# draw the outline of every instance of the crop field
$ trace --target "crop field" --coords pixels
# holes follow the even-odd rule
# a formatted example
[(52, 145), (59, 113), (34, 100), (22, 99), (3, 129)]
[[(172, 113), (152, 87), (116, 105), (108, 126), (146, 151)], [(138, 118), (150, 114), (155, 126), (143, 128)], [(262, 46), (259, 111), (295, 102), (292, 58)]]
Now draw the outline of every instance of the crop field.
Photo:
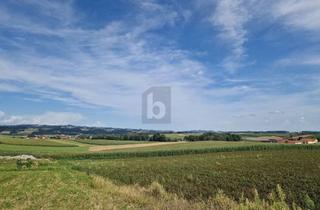
[(248, 197), (253, 197), (253, 189), (256, 187), (263, 197), (267, 198), (269, 192), (273, 190), (278, 183), (283, 187), (287, 195), (287, 200), (290, 204), (294, 201), (303, 206), (306, 195), (310, 196), (316, 203), (318, 210), (320, 207), (320, 162), (320, 151), (294, 150), (282, 151), (263, 151), (220, 153), (166, 157), (135, 158), (125, 159), (88, 161), (88, 160), (74, 162), (74, 168), (103, 176), (110, 179), (119, 184), (138, 184), (145, 187), (154, 181), (161, 183), (167, 191), (175, 193), (188, 199), (204, 199), (209, 197), (216, 193), (218, 189), (222, 189), (226, 194), (235, 198), (240, 198), (242, 192)]
[(78, 142), (85, 144), (96, 145), (122, 145), (133, 144), (137, 144), (148, 143), (148, 141), (132, 141), (126, 140), (128, 141), (120, 140), (113, 140), (97, 139), (80, 139), (75, 141)]
[[(163, 156), (189, 153), (193, 154), (195, 150), (201, 153), (206, 152), (214, 152), (214, 149), (219, 149), (223, 150), (225, 148), (240, 148), (257, 145), (266, 145), (266, 144), (251, 142), (230, 142), (214, 141), (192, 142), (185, 142), (177, 144), (150, 146), (147, 147), (143, 145), (150, 142), (137, 141), (142, 146), (140, 147), (119, 149), (118, 145), (125, 145), (124, 143), (131, 145), (139, 145), (134, 141), (123, 141), (115, 142), (118, 140), (95, 140), (98, 141), (104, 141), (104, 145), (87, 144), (86, 141), (93, 141), (91, 140), (85, 140), (82, 142), (70, 140), (36, 140), (15, 138), (8, 136), (0, 136), (0, 155), (15, 155), (28, 154), (40, 157), (67, 158), (71, 157), (90, 158), (105, 158), (112, 157), (110, 158), (142, 156)], [(89, 148), (102, 146), (103, 147), (108, 146), (115, 146), (115, 148), (104, 152), (91, 152)], [(200, 151), (202, 150), (211, 150), (209, 151)], [(111, 145), (108, 145), (109, 141)]]
[(137, 152), (156, 151), (171, 151), (180, 150), (197, 149), (214, 148), (235, 147), (248, 146), (257, 145), (261, 145), (264, 143), (254, 142), (247, 142), (245, 141), (235, 142), (215, 141), (201, 141), (197, 142), (187, 142), (179, 144), (165, 145), (153, 146), (149, 147), (145, 147), (130, 149), (121, 149), (113, 150), (113, 152), (128, 152), (128, 151), (133, 152)]

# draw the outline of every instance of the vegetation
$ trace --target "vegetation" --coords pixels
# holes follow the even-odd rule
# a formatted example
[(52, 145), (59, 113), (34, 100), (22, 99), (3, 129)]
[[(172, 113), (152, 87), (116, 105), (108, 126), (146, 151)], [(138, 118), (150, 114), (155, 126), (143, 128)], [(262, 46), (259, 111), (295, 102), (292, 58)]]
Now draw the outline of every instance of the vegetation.
[(25, 160), (21, 159), (17, 159), (16, 163), (17, 169), (21, 170), (22, 169), (29, 169), (33, 166), (35, 165), (34, 161), (29, 158)]
[(320, 155), (319, 151), (311, 150), (293, 150), (271, 151), (261, 151), (218, 153), (195, 155), (190, 155), (167, 157), (137, 158), (110, 160), (102, 160), (92, 161), (84, 160), (75, 162), (74, 168), (82, 171), (86, 171), (109, 178), (119, 184), (138, 184), (142, 186), (148, 186), (154, 181), (159, 182), (168, 191), (179, 195), (187, 199), (207, 199), (212, 195), (219, 192), (219, 189), (223, 190), (227, 196), (234, 198), (240, 198), (242, 193), (250, 199), (254, 199), (254, 194), (252, 189), (256, 188), (260, 193), (263, 198), (268, 198), (270, 192), (280, 183), (287, 195), (286, 201), (289, 203), (295, 202), (305, 208), (312, 205), (311, 201), (306, 204), (308, 196), (314, 203), (316, 209), (320, 209), (320, 179), (319, 175), (320, 171), (319, 162)]
[[(129, 144), (136, 141), (101, 140), (91, 140), (89, 139), (77, 141), (65, 141), (62, 143), (66, 144), (66, 147), (55, 147), (47, 146), (43, 147), (36, 144), (27, 146), (23, 145), (28, 140), (24, 139), (20, 139), (17, 142), (16, 139), (9, 136), (5, 136), (6, 140), (11, 142), (16, 142), (17, 144), (1, 144), (0, 149), (0, 155), (17, 155), (28, 154), (33, 155), (39, 157), (43, 157), (47, 158), (49, 157), (64, 158), (73, 157), (80, 154), (79, 158), (88, 158), (92, 156), (91, 158), (102, 158), (126, 156), (130, 157), (135, 156), (147, 156), (185, 154), (193, 153), (193, 150), (205, 150), (209, 149), (209, 151), (195, 151), (198, 152), (210, 152), (210, 149), (217, 148), (250, 146), (255, 145), (259, 145), (259, 143), (243, 142), (232, 142), (228, 143), (226, 142), (212, 141), (194, 142), (182, 143), (171, 145), (165, 145), (153, 146), (130, 149), (120, 149), (108, 151), (106, 154), (93, 154), (88, 151), (90, 146), (89, 142), (95, 143), (97, 141), (104, 143), (115, 143), (124, 143)], [(58, 140), (44, 140), (45, 143), (47, 141), (52, 142), (61, 142)], [(69, 147), (69, 145), (77, 146), (75, 147)], [(114, 155), (109, 153), (120, 153)], [(18, 145), (17, 143), (22, 143), (22, 145)], [(148, 154), (144, 154), (145, 151)], [(140, 143), (146, 143), (144, 142), (139, 142)]]
[(86, 140), (90, 139), (97, 140), (109, 140), (128, 141), (155, 141), (164, 142), (171, 141), (175, 141), (179, 140), (176, 138), (172, 138), (167, 135), (159, 133), (150, 134), (144, 133), (129, 133), (127, 134), (119, 134), (101, 135), (91, 136), (83, 135), (78, 137), (78, 138)]
[(74, 145), (77, 147), (54, 147), (28, 146), (12, 145), (2, 144), (0, 147), (0, 155), (18, 155), (27, 154), (42, 158), (69, 159), (111, 159), (120, 158), (143, 157), (147, 157), (168, 156), (200, 154), (223, 152), (246, 151), (282, 150), (300, 149), (303, 150), (320, 150), (320, 145), (286, 145), (251, 142), (240, 141), (240, 142), (210, 141), (179, 143), (168, 145), (151, 146), (145, 147), (135, 148), (115, 149), (104, 152), (89, 152), (90, 145), (71, 141), (69, 143)]
[(226, 133), (222, 133), (209, 132), (199, 135), (192, 135), (186, 136), (185, 135), (184, 140), (189, 141), (206, 141), (210, 140), (223, 141), (239, 141), (241, 140), (241, 136), (236, 134)]
[(165, 133), (164, 135), (168, 138), (172, 140), (184, 140), (184, 137), (188, 135), (199, 135), (201, 134), (193, 133)]
[[(320, 209), (320, 182), (319, 171), (320, 145), (296, 145), (274, 144), (240, 141), (212, 141), (178, 142), (172, 144), (146, 147), (111, 150), (106, 152), (89, 152), (90, 143), (104, 145), (142, 143), (146, 142), (138, 141), (83, 139), (78, 141), (66, 140), (35, 140), (15, 138), (7, 136), (0, 136), (0, 155), (15, 155), (30, 154), (43, 159), (33, 160), (5, 160), (0, 157), (0, 209), (6, 208), (17, 209), (59, 209), (63, 208), (100, 209), (268, 209), (298, 209), (297, 204), (304, 209)], [(155, 133), (148, 138), (163, 138), (162, 134)], [(214, 134), (204, 134), (210, 137)]]
[(196, 210), (205, 209), (268, 209), (266, 210), (281, 209), (288, 210), (292, 207), (298, 209), (297, 205), (287, 204), (283, 198), (284, 195), (280, 187), (272, 194), (271, 199), (265, 200), (261, 199), (256, 192), (254, 199), (242, 199), (237, 201), (227, 196), (221, 191), (216, 194), (211, 196), (208, 200), (200, 201), (193, 201), (184, 199), (174, 194), (167, 192), (159, 183), (154, 182), (149, 186), (145, 187), (133, 186), (119, 186), (106, 179), (104, 179), (99, 176), (91, 175), (73, 170), (65, 162), (54, 162), (41, 160), (39, 163), (39, 167), (36, 169), (17, 171), (14, 167), (14, 162), (10, 161), (1, 161), (0, 168), (0, 208), (3, 209), (169, 209), (167, 210), (184, 209)]
[(61, 134), (74, 136), (77, 135), (81, 135), (96, 136), (100, 135), (121, 134), (126, 134), (132, 132), (139, 132), (142, 130), (132, 129), (111, 128), (97, 127), (76, 126), (68, 125), (6, 125), (8, 126), (3, 125), (1, 126), (0, 127), (0, 132), (12, 135), (32, 135), (30, 136), (39, 135), (52, 135), (52, 136)]

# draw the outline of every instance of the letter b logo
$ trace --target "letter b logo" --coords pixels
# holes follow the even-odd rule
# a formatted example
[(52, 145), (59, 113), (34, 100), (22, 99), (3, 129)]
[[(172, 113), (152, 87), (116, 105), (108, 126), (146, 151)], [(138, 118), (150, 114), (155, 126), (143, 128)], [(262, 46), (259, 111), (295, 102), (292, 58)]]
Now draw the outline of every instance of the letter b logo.
[(142, 122), (145, 123), (170, 123), (171, 121), (171, 91), (170, 87), (151, 87), (143, 93), (142, 98)]

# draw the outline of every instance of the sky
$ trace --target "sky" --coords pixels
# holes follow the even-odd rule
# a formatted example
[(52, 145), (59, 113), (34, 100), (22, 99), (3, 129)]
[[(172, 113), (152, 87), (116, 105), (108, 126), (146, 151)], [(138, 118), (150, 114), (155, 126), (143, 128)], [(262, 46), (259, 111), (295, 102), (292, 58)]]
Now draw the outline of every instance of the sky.
[[(195, 0), (191, 1), (177, 0), (72, 0), (1, 0), (0, 5), (0, 124), (45, 124), (54, 125), (66, 124), (107, 127), (183, 130), (205, 129), (210, 130), (286, 130), (293, 131), (320, 130), (320, 0)], [(163, 124), (141, 123), (142, 93), (153, 86), (158, 87), (166, 86), (171, 88), (171, 122)]]

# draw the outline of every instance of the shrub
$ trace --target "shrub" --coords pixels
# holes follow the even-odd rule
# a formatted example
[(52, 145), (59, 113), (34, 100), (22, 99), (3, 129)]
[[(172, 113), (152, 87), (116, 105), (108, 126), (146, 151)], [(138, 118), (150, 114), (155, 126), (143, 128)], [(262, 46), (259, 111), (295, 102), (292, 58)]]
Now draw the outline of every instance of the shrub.
[(25, 160), (23, 159), (17, 159), (16, 164), (17, 169), (19, 170), (24, 169), (28, 169), (32, 168), (33, 165), (35, 165), (34, 161), (31, 159), (29, 158)]

